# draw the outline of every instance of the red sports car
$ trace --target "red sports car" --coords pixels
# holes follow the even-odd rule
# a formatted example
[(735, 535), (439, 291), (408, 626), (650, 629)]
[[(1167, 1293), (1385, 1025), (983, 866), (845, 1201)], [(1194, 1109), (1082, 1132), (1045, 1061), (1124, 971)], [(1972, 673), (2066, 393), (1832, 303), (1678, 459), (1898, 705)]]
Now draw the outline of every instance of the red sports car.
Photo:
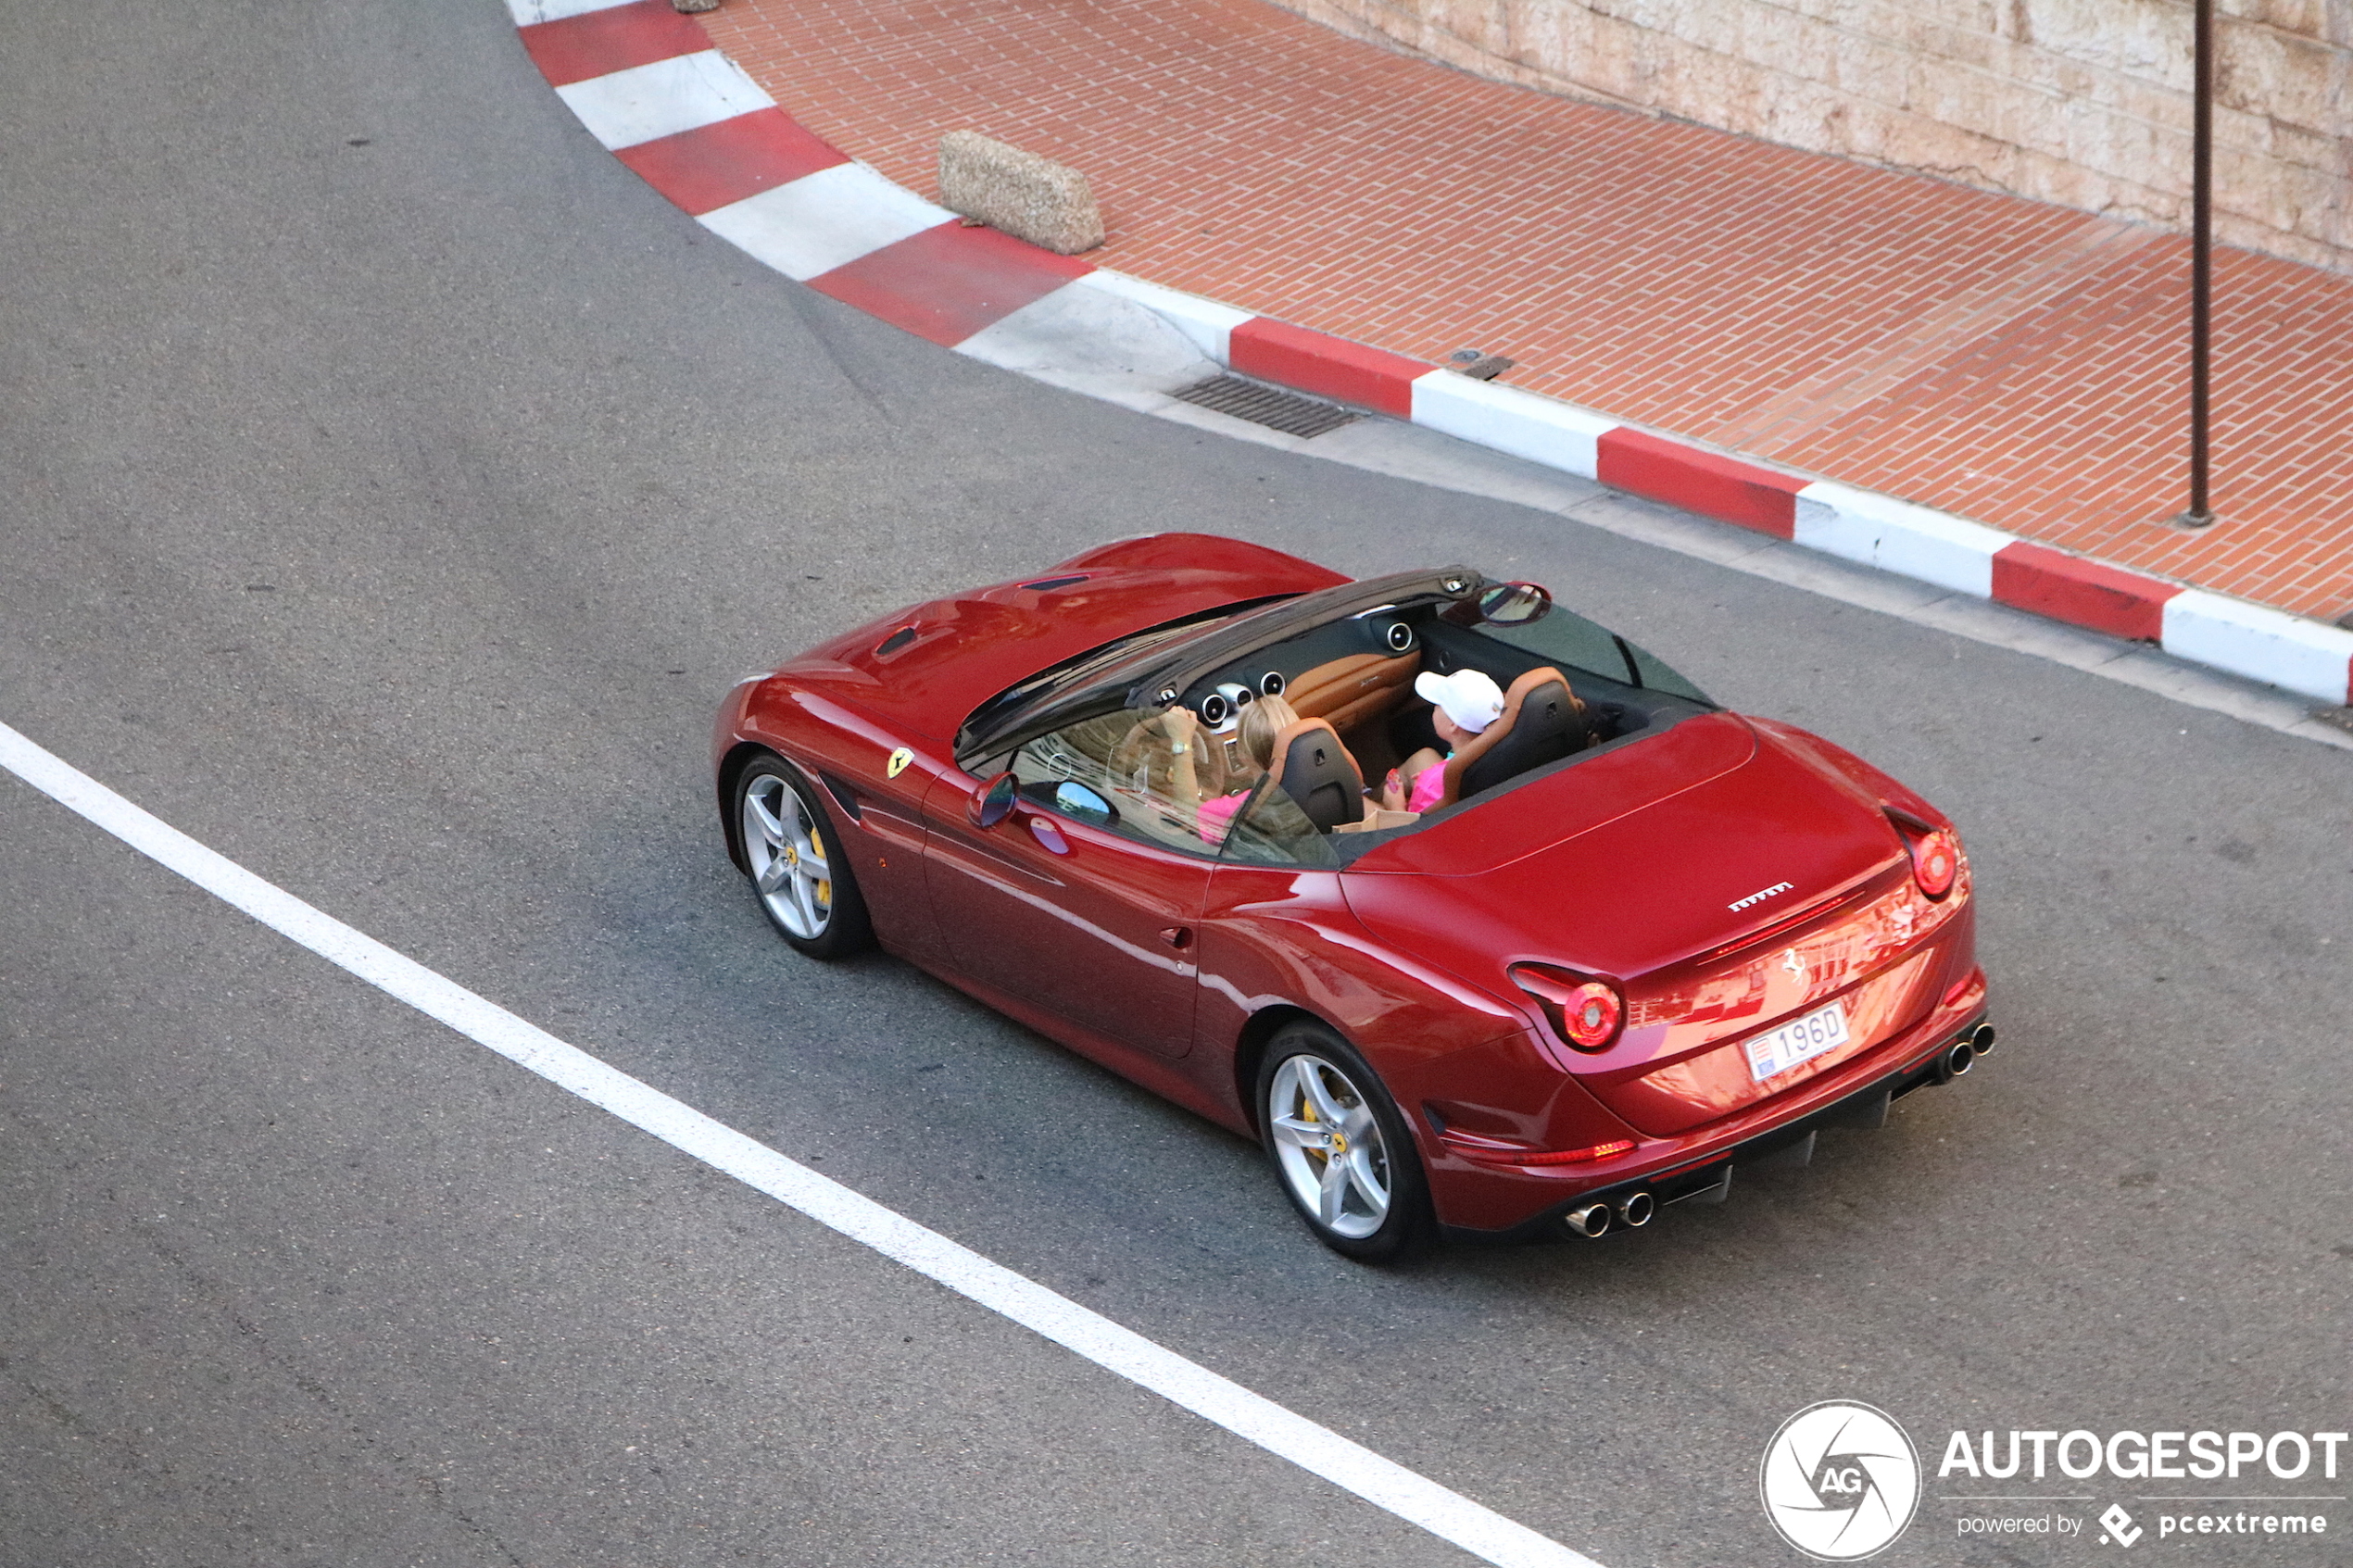
[(1818, 1127), (1880, 1125), (1893, 1098), (1957, 1077), (1994, 1043), (1973, 940), (1969, 871), (1951, 824), (1931, 804), (1842, 748), (1793, 726), (1728, 712), (1642, 648), (1554, 604), (1544, 589), (1454, 566), (1357, 582), (1276, 550), (1202, 534), (1164, 534), (1112, 544), (1026, 578), (927, 603), (828, 642), (730, 693), (715, 725), (716, 782), (729, 851), (786, 942), (819, 960), (878, 944), (1084, 1055), (1265, 1146), (1286, 1194), (1321, 1240), (1352, 1258), (1390, 1259), (1439, 1235), (1513, 1239), (1640, 1228), (1667, 1202), (1721, 1199), (1742, 1165), (1804, 1162)]

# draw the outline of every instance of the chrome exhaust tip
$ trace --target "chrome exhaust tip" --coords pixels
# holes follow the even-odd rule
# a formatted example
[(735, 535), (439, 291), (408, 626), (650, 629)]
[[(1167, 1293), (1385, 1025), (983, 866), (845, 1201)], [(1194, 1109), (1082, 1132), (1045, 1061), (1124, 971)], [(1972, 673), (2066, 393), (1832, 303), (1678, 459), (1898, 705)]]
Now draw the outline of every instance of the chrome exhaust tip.
[(1594, 1202), (1571, 1210), (1564, 1217), (1567, 1226), (1574, 1234), (1588, 1238), (1597, 1238), (1606, 1234), (1612, 1223), (1612, 1210), (1607, 1203)]
[(1656, 1204), (1652, 1193), (1646, 1191), (1638, 1191), (1617, 1200), (1616, 1210), (1618, 1221), (1627, 1229), (1639, 1229), (1649, 1223), (1655, 1214)]
[(1991, 1024), (1984, 1024), (1978, 1027), (1969, 1038), (1975, 1055), (1982, 1057), (1993, 1048), (1996, 1041), (1996, 1032)]
[(1966, 1074), (1974, 1064), (1975, 1053), (1971, 1041), (1964, 1040), (1953, 1044), (1943, 1059), (1944, 1077), (1947, 1082)]

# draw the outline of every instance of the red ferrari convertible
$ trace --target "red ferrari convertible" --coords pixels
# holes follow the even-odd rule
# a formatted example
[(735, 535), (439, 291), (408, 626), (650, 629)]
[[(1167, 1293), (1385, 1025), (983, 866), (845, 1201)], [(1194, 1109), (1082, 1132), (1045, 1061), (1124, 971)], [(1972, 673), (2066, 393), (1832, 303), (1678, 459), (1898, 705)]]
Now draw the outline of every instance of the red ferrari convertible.
[(1644, 650), (1554, 604), (1544, 589), (1453, 567), (1355, 582), (1287, 554), (1219, 537), (1167, 533), (1101, 546), (1038, 574), (925, 604), (833, 640), (732, 691), (715, 725), (716, 782), (729, 852), (786, 943), (823, 960), (878, 944), (1068, 1047), (1264, 1145), (1284, 1191), (1319, 1239), (1352, 1258), (1387, 1260), (1440, 1235), (1516, 1238), (1639, 1229), (1666, 1203), (1721, 1200), (1741, 1166), (1804, 1163), (1819, 1127), (1880, 1125), (1894, 1098), (1962, 1074), (1994, 1040), (1973, 944), (1969, 870), (1950, 823), (1932, 805), (1859, 759), (1796, 727), (1726, 711)]

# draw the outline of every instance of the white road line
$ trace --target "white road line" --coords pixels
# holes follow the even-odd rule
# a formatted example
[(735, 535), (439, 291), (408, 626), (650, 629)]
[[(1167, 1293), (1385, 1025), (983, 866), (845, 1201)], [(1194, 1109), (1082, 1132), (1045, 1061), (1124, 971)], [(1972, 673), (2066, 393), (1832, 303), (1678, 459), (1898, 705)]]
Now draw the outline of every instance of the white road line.
[(524, 1068), (681, 1150), (1076, 1353), (1500, 1568), (1601, 1568), (1600, 1564), (1189, 1361), (665, 1096), (312, 907), (196, 842), (0, 722), (0, 766), (112, 835), (277, 932)]

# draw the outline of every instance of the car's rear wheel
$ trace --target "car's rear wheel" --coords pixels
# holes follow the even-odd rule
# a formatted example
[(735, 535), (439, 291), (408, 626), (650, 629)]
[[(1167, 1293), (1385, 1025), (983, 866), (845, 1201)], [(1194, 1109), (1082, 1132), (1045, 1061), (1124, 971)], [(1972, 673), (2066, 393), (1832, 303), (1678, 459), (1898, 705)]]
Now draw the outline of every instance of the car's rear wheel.
[(837, 837), (809, 785), (783, 760), (771, 755), (752, 760), (738, 779), (735, 797), (746, 866), (763, 911), (783, 937), (797, 949), (817, 959), (835, 959), (868, 947), (872, 939), (866, 910)]
[(1378, 1077), (1340, 1035), (1320, 1024), (1303, 1022), (1286, 1026), (1270, 1041), (1258, 1075), (1257, 1102), (1263, 1139), (1286, 1195), (1320, 1240), (1347, 1257), (1367, 1262), (1391, 1261), (1426, 1247), (1435, 1229), (1424, 1175), (1410, 1134)]

